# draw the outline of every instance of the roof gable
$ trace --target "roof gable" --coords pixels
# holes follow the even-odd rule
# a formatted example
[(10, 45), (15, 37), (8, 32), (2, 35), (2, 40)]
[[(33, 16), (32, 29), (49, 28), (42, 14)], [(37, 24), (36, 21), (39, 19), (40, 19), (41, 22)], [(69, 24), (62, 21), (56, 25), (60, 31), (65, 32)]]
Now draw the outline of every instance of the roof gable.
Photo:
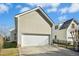
[(67, 29), (71, 23), (73, 21), (77, 24), (78, 24), (76, 20), (73, 20), (74, 19), (73, 18), (63, 23), (59, 30), (63, 29)]
[(52, 26), (54, 22), (52, 22), (52, 21), (48, 16), (43, 10), (41, 7), (36, 7), (38, 8), (35, 8), (31, 10), (29, 10), (15, 16), (15, 18), (16, 18), (22, 15), (27, 14), (33, 11), (39, 12), (38, 13), (50, 26)]

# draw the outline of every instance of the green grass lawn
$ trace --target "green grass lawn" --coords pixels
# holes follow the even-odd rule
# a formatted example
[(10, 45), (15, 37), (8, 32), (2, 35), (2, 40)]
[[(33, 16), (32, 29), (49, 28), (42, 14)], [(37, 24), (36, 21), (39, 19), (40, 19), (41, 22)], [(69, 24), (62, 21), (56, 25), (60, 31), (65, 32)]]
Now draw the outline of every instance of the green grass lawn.
[(5, 41), (3, 47), (0, 52), (0, 56), (17, 56), (18, 55), (18, 51), (17, 44), (16, 42), (9, 42)]

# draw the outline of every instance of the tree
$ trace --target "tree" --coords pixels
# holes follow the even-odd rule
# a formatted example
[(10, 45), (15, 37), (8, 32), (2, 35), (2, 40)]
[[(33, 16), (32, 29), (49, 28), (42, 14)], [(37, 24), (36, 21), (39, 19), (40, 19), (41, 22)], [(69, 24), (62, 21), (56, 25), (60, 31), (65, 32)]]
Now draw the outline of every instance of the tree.
[(7, 28), (4, 26), (0, 25), (0, 54), (1, 52), (3, 47), (6, 34), (6, 32)]
[(78, 31), (79, 30), (75, 29), (74, 30), (70, 32), (72, 37), (74, 49), (76, 47), (77, 48), (79, 40), (78, 42)]
[(0, 55), (3, 47), (4, 42), (4, 38), (0, 35)]

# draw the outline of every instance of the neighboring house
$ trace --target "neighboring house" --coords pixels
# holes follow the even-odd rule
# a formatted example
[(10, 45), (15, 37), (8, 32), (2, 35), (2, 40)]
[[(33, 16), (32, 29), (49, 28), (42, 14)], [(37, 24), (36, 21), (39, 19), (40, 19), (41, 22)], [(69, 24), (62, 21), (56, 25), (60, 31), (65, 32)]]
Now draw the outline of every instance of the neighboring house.
[(43, 12), (42, 8), (38, 7), (37, 8), (27, 11), (23, 13), (19, 14), (15, 16), (15, 23), (17, 36), (18, 46), (22, 47), (29, 46), (36, 46), (51, 45), (52, 43), (52, 38), (53, 32), (52, 34), (53, 30), (52, 32), (54, 25), (54, 24), (44, 11)]
[[(77, 39), (75, 38), (75, 34), (77, 33), (75, 33), (78, 29), (78, 24), (76, 20), (72, 19), (71, 19), (67, 21), (66, 21), (62, 24), (57, 27), (59, 28), (54, 31), (55, 32), (54, 35), (53, 39), (56, 40), (56, 39), (62, 41), (61, 43), (63, 43), (65, 41), (66, 43), (66, 41), (69, 42), (70, 42), (71, 46), (73, 44), (73, 40)], [(72, 35), (73, 35), (73, 36), (72, 37)]]
[(17, 40), (16, 37), (16, 33), (14, 28), (13, 28), (11, 29), (10, 30), (10, 40), (8, 41), (12, 42)]

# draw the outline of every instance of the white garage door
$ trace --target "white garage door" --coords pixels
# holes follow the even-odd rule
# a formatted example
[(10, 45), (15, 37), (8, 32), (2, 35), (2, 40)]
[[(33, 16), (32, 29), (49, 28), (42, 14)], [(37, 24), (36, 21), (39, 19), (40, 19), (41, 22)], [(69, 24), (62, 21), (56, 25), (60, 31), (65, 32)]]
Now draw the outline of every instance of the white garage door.
[(22, 41), (21, 45), (22, 47), (27, 46), (36, 46), (47, 45), (49, 41), (49, 36), (45, 36), (35, 35), (22, 35), (22, 39), (21, 43)]

